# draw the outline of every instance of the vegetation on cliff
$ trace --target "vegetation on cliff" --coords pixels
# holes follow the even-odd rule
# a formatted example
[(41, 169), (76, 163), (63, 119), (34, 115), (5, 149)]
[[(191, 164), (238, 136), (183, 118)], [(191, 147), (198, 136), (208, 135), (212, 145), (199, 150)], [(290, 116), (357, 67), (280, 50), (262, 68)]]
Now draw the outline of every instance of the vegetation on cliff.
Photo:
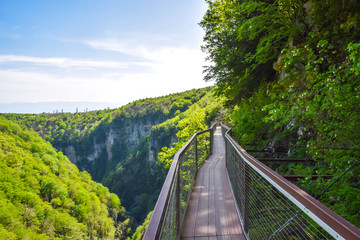
[(27, 129), (0, 116), (0, 235), (2, 239), (114, 239), (126, 236), (128, 220), (126, 218), (126, 212), (118, 197), (102, 185), (91, 180), (91, 176), (86, 172), (80, 172), (62, 153), (55, 150), (52, 145), (44, 140), (35, 132)]
[(147, 216), (142, 225), (138, 226), (136, 230), (133, 235), (132, 234), (131, 240), (141, 240), (149, 224), (153, 211), (151, 211)]
[(203, 89), (196, 89), (180, 93), (172, 94), (162, 97), (138, 100), (117, 109), (111, 109), (94, 111), (82, 113), (62, 113), (52, 114), (48, 113), (38, 114), (1, 114), (6, 118), (27, 126), (38, 132), (44, 139), (50, 142), (58, 148), (74, 145), (78, 153), (82, 155), (90, 153), (93, 147), (94, 141), (97, 142), (103, 140), (105, 132), (115, 125), (119, 126), (124, 120), (130, 119), (143, 122), (147, 121), (155, 123), (160, 123), (174, 117), (181, 112), (185, 111), (190, 106), (201, 99), (210, 88)]
[(76, 164), (80, 169), (89, 172), (93, 179), (103, 184), (120, 197), (122, 205), (126, 208), (131, 219), (129, 225), (133, 228), (146, 217), (149, 212), (153, 209), (167, 172), (162, 163), (158, 164), (158, 154), (164, 147), (171, 149), (173, 144), (178, 145), (178, 141), (184, 142), (185, 134), (177, 136), (177, 132), (186, 127), (189, 135), (201, 129), (207, 128), (215, 116), (220, 107), (220, 103), (213, 99), (213, 93), (210, 88), (192, 90), (157, 98), (136, 101), (118, 109), (97, 111), (84, 113), (34, 114), (1, 114), (6, 118), (25, 126), (38, 132), (40, 136), (52, 143), (54, 147), (66, 154), (72, 162)]
[(211, 124), (219, 114), (220, 110), (222, 107), (223, 102), (221, 98), (215, 98), (214, 93), (212, 92), (208, 94), (198, 102), (190, 107), (189, 109), (177, 118), (172, 119), (160, 125), (160, 127), (164, 126), (169, 127), (169, 125), (178, 130), (176, 135), (179, 139), (179, 141), (175, 143), (170, 147), (163, 147), (161, 152), (159, 154), (159, 163), (163, 164), (165, 168), (169, 168), (172, 162), (174, 156), (196, 132), (208, 129), (211, 125)]
[[(289, 164), (272, 166), (282, 173), (305, 175), (305, 179), (298, 182), (300, 186), (314, 196), (318, 194), (334, 180), (319, 179), (311, 181), (311, 175), (331, 174), (336, 178), (360, 158), (360, 130), (359, 126), (360, 114), (360, 32), (359, 28), (360, 18), (360, 2), (352, 0), (336, 1), (311, 0), (307, 1), (295, 0), (254, 1), (244, 0), (208, 0), (208, 10), (200, 24), (206, 32), (203, 49), (212, 63), (206, 70), (206, 80), (215, 80), (217, 94), (225, 97), (234, 133), (244, 147), (269, 151), (278, 154), (285, 153), (287, 157), (300, 158), (310, 158), (314, 160), (313, 164)], [(324, 194), (320, 200), (339, 214), (354, 224), (360, 226), (360, 190), (359, 166), (357, 166)]]

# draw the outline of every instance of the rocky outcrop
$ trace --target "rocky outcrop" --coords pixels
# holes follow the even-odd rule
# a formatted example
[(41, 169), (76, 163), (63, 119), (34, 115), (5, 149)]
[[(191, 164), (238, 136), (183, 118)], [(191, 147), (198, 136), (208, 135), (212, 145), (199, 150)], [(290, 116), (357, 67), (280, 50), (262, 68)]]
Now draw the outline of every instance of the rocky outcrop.
[(119, 137), (116, 135), (114, 130), (112, 129), (110, 129), (109, 133), (105, 136), (107, 136), (105, 143), (106, 142), (105, 146), (106, 148), (108, 159), (108, 160), (112, 159), (112, 152), (111, 150), (114, 143), (115, 138)]
[[(94, 136), (88, 140), (92, 142), (91, 146), (86, 149), (86, 154), (82, 153), (85, 151), (78, 151), (75, 145), (66, 146), (61, 149), (71, 162), (78, 165), (79, 168), (92, 172), (97, 170), (92, 167), (96, 161), (100, 164), (105, 165), (110, 162), (117, 163), (126, 160), (125, 158), (130, 155), (133, 150), (151, 133), (151, 127), (158, 124), (157, 122), (152, 122), (145, 119), (138, 119), (137, 121), (133, 120), (125, 120), (123, 122), (111, 125), (110, 128), (100, 130), (102, 135), (107, 136), (101, 141), (96, 141)], [(155, 138), (149, 137), (148, 152), (146, 161), (156, 164), (157, 160), (157, 155), (159, 147)], [(123, 154), (114, 154), (115, 151), (120, 152)], [(174, 140), (171, 140), (172, 143)]]
[(71, 145), (67, 147), (66, 147), (63, 152), (64, 152), (64, 153), (69, 159), (72, 163), (76, 164), (77, 160), (76, 152), (74, 148), (75, 147)]

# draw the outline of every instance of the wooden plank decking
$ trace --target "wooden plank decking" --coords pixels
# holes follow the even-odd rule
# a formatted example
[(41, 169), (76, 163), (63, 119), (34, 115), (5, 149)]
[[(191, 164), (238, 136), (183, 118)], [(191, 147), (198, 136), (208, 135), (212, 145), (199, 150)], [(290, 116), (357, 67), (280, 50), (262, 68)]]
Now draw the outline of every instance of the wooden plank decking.
[(245, 239), (243, 235), (232, 194), (226, 173), (225, 166), (225, 144), (221, 133), (221, 129), (219, 126), (214, 133), (214, 144), (213, 153), (198, 171), (196, 178), (194, 189), (191, 195), (189, 205), (186, 214), (181, 235), (181, 239), (186, 240), (221, 240), (232, 240)]

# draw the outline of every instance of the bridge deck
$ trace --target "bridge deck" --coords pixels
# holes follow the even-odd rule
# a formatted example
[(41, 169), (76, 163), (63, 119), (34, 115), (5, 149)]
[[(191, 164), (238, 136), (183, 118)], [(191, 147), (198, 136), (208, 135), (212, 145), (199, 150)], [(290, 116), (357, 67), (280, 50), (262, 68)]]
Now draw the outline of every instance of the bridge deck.
[(181, 235), (181, 239), (188, 240), (214, 240), (218, 239), (225, 240), (234, 240), (245, 239), (243, 235), (229, 183), (226, 173), (225, 164), (225, 144), (221, 134), (221, 129), (219, 126), (214, 133), (214, 144), (213, 153), (199, 170), (196, 177), (194, 189), (191, 195), (189, 205), (186, 214)]

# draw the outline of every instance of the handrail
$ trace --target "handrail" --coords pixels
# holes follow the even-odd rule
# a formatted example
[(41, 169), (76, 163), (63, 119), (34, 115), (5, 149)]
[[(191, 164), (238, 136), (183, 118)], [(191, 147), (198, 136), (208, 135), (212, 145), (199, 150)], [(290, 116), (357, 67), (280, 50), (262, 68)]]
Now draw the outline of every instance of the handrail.
[[(247, 153), (229, 134), (230, 129), (222, 124), (223, 134), (226, 144), (226, 163), (234, 198), (245, 235), (247, 239), (282, 239), (286, 237), (290, 238), (296, 236), (301, 239), (326, 239), (330, 238), (341, 239), (360, 239), (360, 230), (324, 205), (271, 169)], [(261, 221), (266, 219), (273, 219), (266, 224), (272, 225), (268, 227), (261, 226)], [(261, 192), (261, 196), (256, 196), (258, 186)], [(317, 229), (317, 223), (321, 228)], [(269, 198), (264, 200), (265, 195)], [(274, 197), (274, 202), (270, 199)], [(304, 230), (304, 234), (299, 232)], [(263, 204), (261, 201), (267, 201)], [(239, 181), (242, 182), (239, 186)], [(255, 199), (258, 197), (262, 199)]]
[[(205, 158), (212, 153), (212, 145), (214, 130), (216, 123), (209, 128), (210, 129), (195, 133), (185, 145), (176, 153), (174, 157), (158, 199), (148, 226), (143, 237), (144, 240), (162, 239), (174, 239), (179, 238), (183, 218), (193, 186), (197, 170)], [(206, 133), (210, 132), (209, 140), (206, 139)], [(201, 149), (207, 154), (205, 155), (200, 153)], [(203, 157), (199, 159), (199, 154)], [(206, 147), (205, 151), (203, 147)]]

